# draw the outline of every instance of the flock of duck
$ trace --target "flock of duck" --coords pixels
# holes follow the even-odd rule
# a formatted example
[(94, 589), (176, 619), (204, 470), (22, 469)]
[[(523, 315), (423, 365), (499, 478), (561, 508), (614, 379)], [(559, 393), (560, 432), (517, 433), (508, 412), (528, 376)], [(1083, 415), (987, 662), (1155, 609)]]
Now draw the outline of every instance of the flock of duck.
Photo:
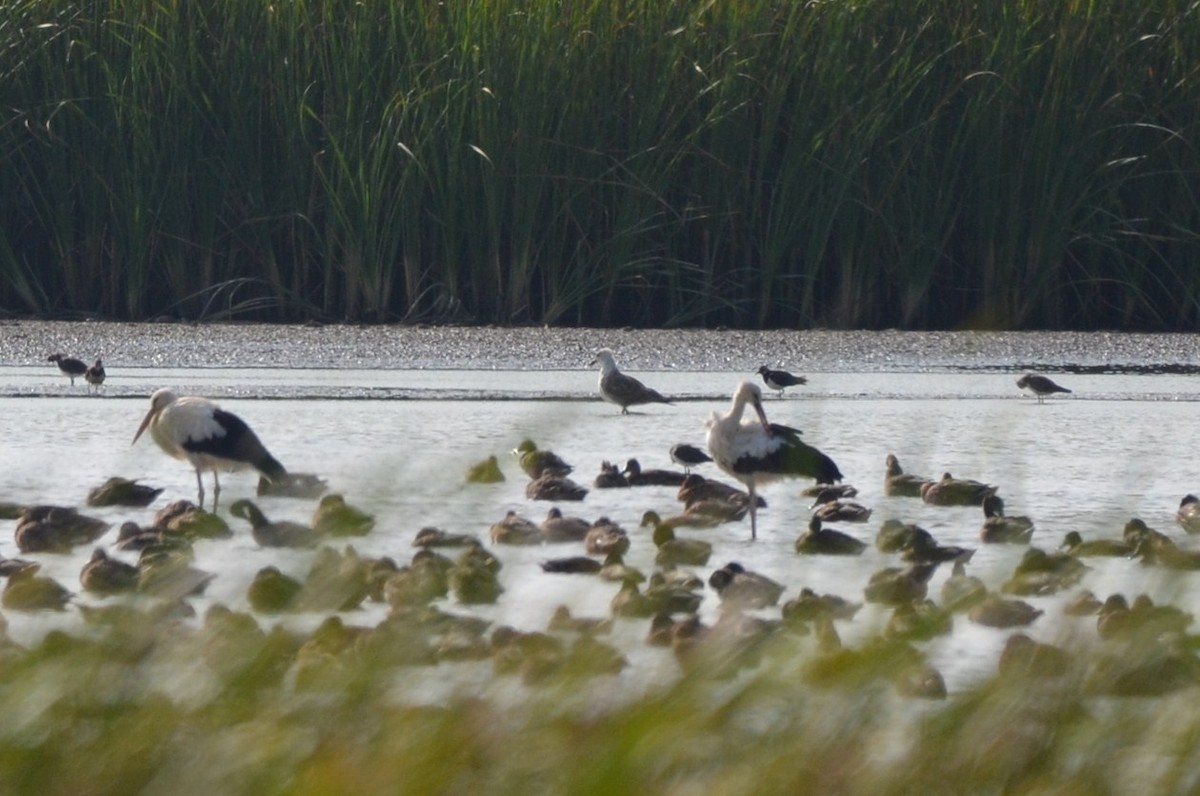
[[(872, 544), (869, 537), (833, 525), (863, 527), (873, 515), (830, 457), (803, 440), (800, 430), (769, 422), (757, 383), (739, 383), (728, 411), (708, 418), (706, 448), (680, 442), (668, 452), (680, 470), (643, 468), (635, 457), (620, 465), (605, 460), (589, 485), (571, 479), (576, 467), (527, 438), (513, 452), (526, 481), (525, 498), (552, 504), (539, 522), (511, 509), (489, 527), (487, 537), (422, 527), (411, 540), (417, 550), (407, 563), (331, 546), (372, 532), (376, 519), (332, 493), (317, 476), (288, 472), (243, 420), (206, 399), (157, 390), (133, 441), (147, 431), (164, 452), (195, 467), (199, 501), (173, 500), (147, 526), (125, 521), (109, 547), (138, 554), (134, 565), (98, 545), (79, 574), (81, 588), (97, 596), (140, 593), (177, 607), (204, 590), (214, 575), (196, 568), (192, 548), (195, 540), (226, 537), (235, 533), (217, 511), (219, 470), (254, 469), (259, 475), (258, 494), (318, 501), (310, 523), (271, 522), (253, 500), (237, 499), (227, 512), (245, 521), (258, 546), (318, 549), (307, 578), (293, 578), (272, 565), (260, 569), (246, 590), (247, 604), (262, 615), (302, 611), (346, 612), (369, 600), (389, 605), (389, 618), (377, 628), (352, 628), (335, 614), (313, 635), (324, 654), (378, 654), (372, 631), (392, 637), (403, 626), (421, 662), (491, 658), (498, 671), (518, 672), (531, 683), (557, 671), (618, 672), (626, 663), (621, 651), (602, 639), (616, 620), (644, 620), (646, 643), (669, 647), (686, 670), (705, 664), (726, 675), (756, 662), (779, 641), (815, 637), (816, 649), (802, 664), (806, 679), (818, 684), (887, 680), (908, 695), (945, 697), (945, 681), (916, 644), (950, 632), (958, 615), (980, 626), (1013, 630), (997, 663), (1000, 670), (1035, 677), (1081, 676), (1099, 693), (1146, 695), (1200, 682), (1188, 614), (1145, 597), (1073, 595), (1065, 612), (1095, 617), (1098, 638), (1115, 643), (1086, 663), (1066, 648), (1037, 642), (1021, 631), (1044, 613), (1021, 598), (1068, 592), (1081, 582), (1091, 556), (1119, 556), (1168, 569), (1199, 570), (1200, 556), (1134, 517), (1120, 538), (1086, 540), (1073, 531), (1052, 551), (1033, 546), (1034, 521), (1006, 514), (997, 486), (945, 473), (936, 479), (908, 473), (892, 453), (883, 462), (883, 494), (936, 506), (976, 506), (981, 510), (979, 544), (1025, 545), (1019, 564), (997, 589), (967, 571), (976, 549), (943, 544), (924, 528), (889, 518), (879, 526), (872, 545), (896, 561), (871, 576), (859, 595), (820, 594), (806, 587), (787, 600), (788, 587), (733, 560), (714, 560), (714, 544), (690, 532), (749, 519), (753, 539), (757, 512), (767, 506), (756, 487), (780, 477), (812, 480), (800, 493), (812, 505), (810, 519), (793, 544), (798, 556), (858, 556)], [(547, 577), (586, 577), (614, 583), (609, 616), (578, 617), (559, 605), (545, 630), (520, 630), (438, 608), (450, 595), (461, 605), (495, 603), (504, 593), (502, 548), (535, 545), (548, 553), (539, 565)], [(99, 543), (111, 526), (70, 506), (0, 506), (0, 516), (16, 520), (16, 544), (22, 555), (52, 554)], [(591, 520), (566, 513), (559, 504), (583, 501), (592, 491), (641, 488), (674, 489), (680, 509), (670, 513), (647, 509), (633, 532), (606, 516)], [(0, 574), (9, 578), (0, 602), (11, 610), (62, 609), (74, 600), (70, 589), (40, 574), (37, 559), (0, 560)], [(627, 414), (630, 407), (671, 400), (618, 369), (611, 350), (598, 352), (599, 394)], [(86, 505), (148, 507), (163, 490), (115, 477), (88, 493)], [(865, 602), (891, 611), (883, 632), (856, 650), (841, 644), (836, 626), (853, 620)], [(507, 480), (497, 456), (491, 456), (468, 469), (466, 482), (486, 485)], [(1016, 383), (1041, 400), (1068, 390), (1038, 374), (1026, 374)], [(805, 378), (764, 366), (757, 371), (766, 387), (779, 392), (805, 383)], [(1200, 533), (1200, 500), (1188, 494), (1181, 502), (1176, 517), (1186, 533)], [(652, 542), (654, 569), (648, 574), (630, 562), (630, 550)], [(703, 622), (698, 608), (710, 591), (721, 605), (715, 622)], [(928, 585), (941, 565), (952, 568), (935, 601)], [(213, 476), (212, 510), (206, 510), (203, 471)], [(736, 483), (693, 472), (710, 464)], [(215, 605), (206, 621), (228, 621), (229, 609)], [(73, 360), (54, 355), (64, 373), (74, 376)], [(174, 619), (187, 612), (160, 612)]]

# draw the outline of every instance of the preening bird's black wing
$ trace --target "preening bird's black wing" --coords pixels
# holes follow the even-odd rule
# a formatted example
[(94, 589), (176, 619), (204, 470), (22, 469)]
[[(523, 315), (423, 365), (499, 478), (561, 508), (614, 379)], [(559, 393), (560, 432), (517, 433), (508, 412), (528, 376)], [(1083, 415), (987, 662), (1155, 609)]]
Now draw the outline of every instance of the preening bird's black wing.
[(843, 474), (831, 458), (814, 447), (808, 445), (800, 439), (801, 434), (799, 430), (779, 424), (770, 424), (773, 442), (768, 451), (761, 455), (743, 455), (734, 464), (734, 471), (740, 473), (762, 472), (813, 478), (820, 483), (835, 483), (843, 480)]

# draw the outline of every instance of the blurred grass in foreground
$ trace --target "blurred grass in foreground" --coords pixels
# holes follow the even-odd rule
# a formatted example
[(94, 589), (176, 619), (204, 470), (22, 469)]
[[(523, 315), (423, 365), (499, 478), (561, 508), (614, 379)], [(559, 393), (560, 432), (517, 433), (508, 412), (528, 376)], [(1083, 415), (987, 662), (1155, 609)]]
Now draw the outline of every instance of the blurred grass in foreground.
[(1190, 706), (1195, 685), (1182, 696), (1111, 697), (1124, 690), (1112, 673), (1150, 672), (1137, 685), (1147, 695), (1172, 690), (1170, 652), (1144, 635), (1119, 642), (1064, 641), (1069, 663), (1053, 675), (1036, 664), (1022, 663), (942, 702), (903, 695), (894, 685), (906, 664), (922, 656), (906, 643), (874, 637), (846, 649), (829, 648), (798, 625), (783, 628), (752, 652), (744, 642), (703, 644), (680, 658), (682, 677), (647, 690), (624, 676), (597, 672), (596, 641), (581, 637), (564, 645), (587, 653), (512, 668), (480, 656), (495, 678), (485, 692), (417, 705), (402, 693), (421, 695), (420, 678), (461, 676), (462, 670), (430, 669), (435, 659), (416, 652), (434, 647), (446, 616), (400, 610), (374, 629), (357, 629), (331, 618), (309, 633), (261, 629), (252, 617), (215, 608), (200, 620), (175, 619), (173, 611), (144, 610), (98, 612), (78, 635), (56, 631), (28, 650), (6, 643), (0, 662), (0, 787), (7, 793), (506, 793), (521, 792), (590, 793), (1092, 793), (1188, 791), (1196, 784), (1199, 721)]
[(948, 328), (956, 327), (1193, 329), (1200, 316), (1198, 153), (1200, 12), (1189, 3), (987, 2), (625, 2), (346, 3), (330, 0), (237, 3), (14, 1), (0, 8), (0, 302), (5, 311), (66, 316), (467, 321), (508, 323)]

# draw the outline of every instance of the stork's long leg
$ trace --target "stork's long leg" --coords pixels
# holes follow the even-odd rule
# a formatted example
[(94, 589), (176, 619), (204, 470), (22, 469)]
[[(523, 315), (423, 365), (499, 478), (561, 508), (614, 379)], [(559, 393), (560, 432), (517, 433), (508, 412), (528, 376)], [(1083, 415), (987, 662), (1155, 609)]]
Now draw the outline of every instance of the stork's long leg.
[(752, 531), (752, 541), (756, 539), (756, 524), (757, 502), (754, 481), (750, 480), (748, 484), (749, 502)]
[(198, 467), (195, 471), (196, 473), (198, 489), (198, 503), (201, 508), (203, 507), (205, 492), (202, 481), (201, 471)]

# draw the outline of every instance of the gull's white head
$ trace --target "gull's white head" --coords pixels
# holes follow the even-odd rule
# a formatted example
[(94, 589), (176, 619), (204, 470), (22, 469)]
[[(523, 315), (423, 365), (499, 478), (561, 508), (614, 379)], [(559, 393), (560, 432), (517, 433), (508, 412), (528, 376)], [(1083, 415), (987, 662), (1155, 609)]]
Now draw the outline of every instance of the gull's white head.
[(611, 350), (606, 348), (598, 351), (592, 364), (599, 364), (603, 373), (611, 372), (617, 368), (613, 354)]

